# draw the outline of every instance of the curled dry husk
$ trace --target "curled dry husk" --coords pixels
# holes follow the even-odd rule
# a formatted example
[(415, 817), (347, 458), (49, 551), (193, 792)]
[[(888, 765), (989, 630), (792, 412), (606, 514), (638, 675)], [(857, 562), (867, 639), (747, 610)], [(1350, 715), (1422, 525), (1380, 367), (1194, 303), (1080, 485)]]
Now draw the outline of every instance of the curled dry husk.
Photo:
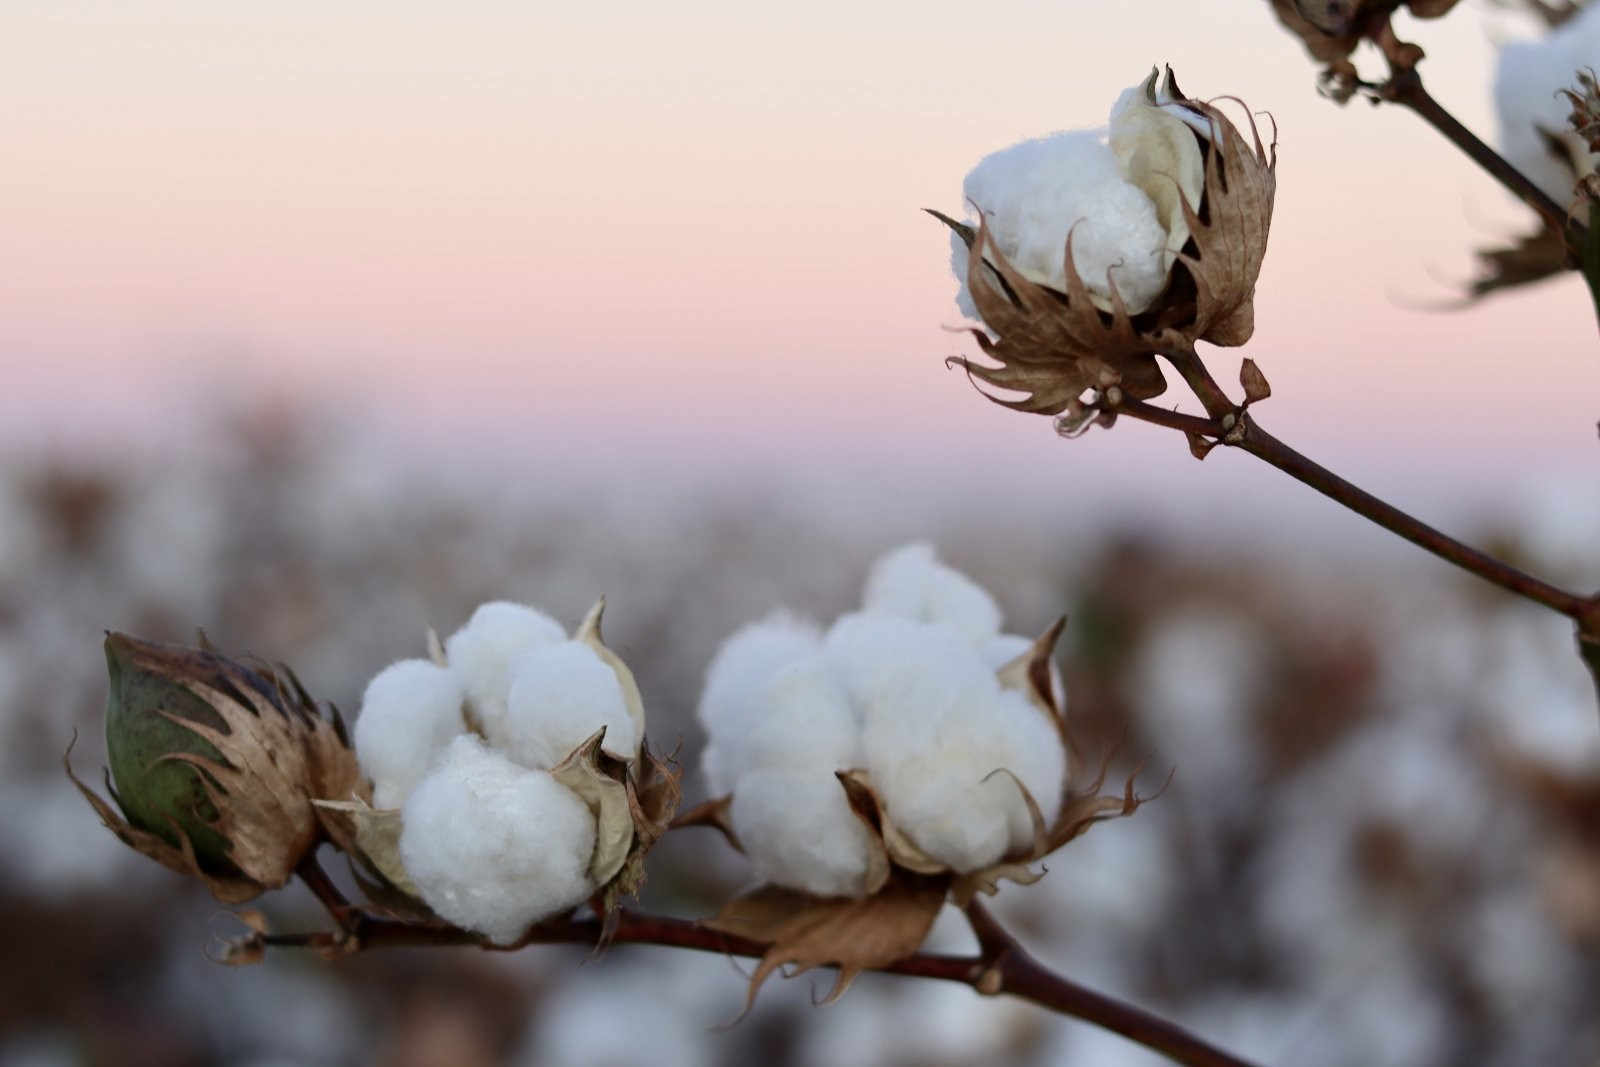
[[(1074, 790), (1070, 783), (1082, 780), (1086, 770), (1071, 739), (1052, 675), (1051, 657), (1066, 620), (1058, 621), (1026, 652), (997, 672), (1003, 685), (1026, 694), (1039, 713), (1048, 717), (1059, 733), (1069, 762), (1058, 817), (1047, 825), (1036, 800), (1019, 781), (1015, 783), (1033, 819), (1033, 838), (1028, 848), (1006, 856), (990, 867), (966, 873), (956, 872), (925, 853), (895, 823), (865, 770), (851, 769), (837, 772), (853, 811), (871, 830), (866, 895), (860, 899), (820, 897), (768, 885), (736, 898), (705, 926), (771, 945), (750, 980), (749, 1003), (772, 972), (789, 965), (800, 971), (820, 966), (838, 967), (838, 978), (828, 998), (837, 999), (861, 971), (885, 967), (916, 952), (947, 898), (964, 907), (977, 893), (994, 894), (1003, 880), (1029, 885), (1043, 876), (1036, 863), (1098, 822), (1132, 814), (1143, 802), (1130, 775), (1119, 793), (1101, 794), (1110, 754), (1087, 786)], [(740, 847), (727, 818), (730, 796), (708, 801), (681, 817), (676, 825), (706, 825), (721, 830), (736, 848)]]
[(1196, 134), (1204, 154), (1204, 181), (1199, 204), (1177, 193), (1190, 236), (1176, 260), (1166, 292), (1149, 310), (1130, 316), (1109, 274), (1110, 310), (1097, 308), (1074, 263), (1070, 233), (1064, 249), (1066, 292), (1032, 282), (1019, 273), (1000, 251), (981, 216), (976, 229), (934, 211), (969, 247), (967, 287), (986, 329), (969, 331), (978, 345), (997, 367), (956, 356), (949, 361), (981, 383), (1022, 396), (1013, 400), (984, 391), (991, 400), (1017, 411), (1051, 415), (1078, 411), (1083, 393), (1117, 386), (1129, 399), (1148, 399), (1163, 392), (1166, 384), (1155, 357), (1158, 352), (1199, 340), (1225, 346), (1243, 345), (1253, 333), (1253, 296), (1265, 253), (1275, 193), (1275, 142), (1265, 146), (1252, 116), (1249, 141), (1216, 106), (1184, 97), (1167, 68), (1163, 82), (1154, 70), (1142, 86), (1147, 105), (1172, 104), (1187, 110), (1209, 129), (1209, 137)]
[[(645, 713), (641, 694), (629, 666), (604, 643), (601, 628), (604, 605), (603, 597), (589, 612), (573, 638), (590, 646), (614, 672), (621, 686), (627, 710), (641, 740), (638, 757), (624, 762), (602, 751), (605, 729), (601, 728), (552, 769), (551, 775), (585, 801), (596, 821), (596, 844), (589, 863), (590, 877), (598, 887), (593, 904), (608, 919), (622, 897), (636, 894), (644, 883), (644, 856), (669, 826), (680, 796), (679, 775), (672, 760), (652, 754), (645, 739)], [(403, 826), (400, 809), (374, 809), (363, 800), (319, 803), (320, 808), (337, 817), (355, 843), (356, 878), (373, 904), (396, 916), (418, 920), (434, 918), (400, 860), (399, 841)], [(430, 641), (434, 658), (443, 663), (443, 653), (435, 639)]]
[(237, 661), (218, 654), (201, 634), (199, 648), (161, 645), (111, 633), (105, 642), (113, 687), (108, 705), (108, 741), (122, 794), (107, 769), (104, 782), (115, 804), (100, 797), (66, 766), (67, 773), (110, 830), (129, 846), (180, 873), (197, 877), (224, 903), (238, 903), (286, 883), (298, 864), (325, 839), (345, 848), (352, 844), (343, 827), (315, 807), (317, 798), (361, 796), (361, 777), (342, 719), (330, 705), (324, 714), (287, 667)]

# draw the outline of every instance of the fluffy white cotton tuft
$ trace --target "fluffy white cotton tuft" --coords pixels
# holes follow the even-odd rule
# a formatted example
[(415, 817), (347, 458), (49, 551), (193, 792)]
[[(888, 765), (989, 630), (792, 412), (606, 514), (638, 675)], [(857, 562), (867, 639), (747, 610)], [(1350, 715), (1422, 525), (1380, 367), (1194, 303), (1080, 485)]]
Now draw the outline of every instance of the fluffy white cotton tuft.
[(866, 732), (866, 763), (892, 820), (920, 847), (958, 871), (970, 871), (996, 861), (1009, 852), (1027, 848), (1032, 840), (1032, 821), (1018, 784), (1026, 788), (1048, 824), (1058, 815), (1066, 771), (1065, 749), (1053, 722), (1021, 693), (996, 689), (977, 691), (937, 709), (921, 729), (906, 729), (907, 719), (890, 720)]
[[(1061, 290), (1066, 290), (1065, 251), (1068, 234), (1072, 232), (1074, 265), (1090, 292), (1109, 301), (1108, 271), (1130, 311), (1147, 309), (1166, 287), (1170, 266), (1167, 232), (1150, 197), (1124, 177), (1102, 130), (1064, 131), (1018, 144), (985, 156), (964, 180), (963, 198), (987, 216), (989, 228), (999, 249), (1025, 278)], [(964, 243), (953, 235), (953, 267), (961, 284), (957, 303), (968, 317), (978, 317), (966, 284), (968, 253)]]
[(882, 753), (907, 748), (913, 738), (925, 737), (944, 722), (946, 710), (994, 698), (1000, 685), (969, 640), (944, 624), (922, 623), (892, 616), (858, 613), (839, 617), (825, 639), (825, 655), (862, 719), (864, 744)]
[(957, 629), (975, 642), (982, 642), (999, 633), (1002, 613), (993, 598), (968, 577), (939, 561), (932, 546), (925, 543), (914, 543), (892, 551), (880, 558), (870, 570), (863, 598), (863, 607), (868, 612), (894, 615), (917, 621), (943, 623)]
[(574, 640), (536, 647), (513, 662), (506, 715), (485, 724), (489, 742), (526, 767), (551, 769), (603, 725), (606, 729), (602, 750), (621, 760), (635, 759), (640, 741), (615, 672), (588, 645)]
[(406, 659), (390, 665), (373, 677), (366, 687), (354, 728), (353, 742), (361, 769), (374, 783), (374, 805), (379, 808), (398, 808), (428, 770), (433, 760), (465, 727), (461, 709), (466, 696), (461, 680), (454, 672), (424, 659)]
[[(1593, 171), (1598, 161), (1578, 140), (1567, 124), (1571, 105), (1557, 90), (1573, 87), (1575, 72), (1600, 65), (1600, 5), (1588, 4), (1574, 18), (1539, 39), (1507, 42), (1499, 52), (1494, 83), (1494, 100), (1499, 126), (1500, 149), (1503, 155), (1560, 205), (1572, 201), (1577, 176)], [(1555, 153), (1545, 133), (1563, 140), (1563, 154)]]
[(736, 774), (750, 769), (814, 769), (824, 776), (861, 766), (860, 721), (844, 689), (834, 677), (823, 655), (814, 654), (780, 668), (759, 696), (754, 718), (740, 731), (719, 736), (718, 744), (726, 751)]
[[(698, 719), (711, 736), (714, 747), (721, 738), (734, 739), (741, 736), (763, 707), (766, 690), (781, 668), (817, 653), (821, 638), (816, 625), (786, 612), (777, 612), (759, 622), (745, 626), (725, 640), (709, 665), (698, 711)], [(713, 793), (726, 793), (734, 783), (715, 770), (709, 755), (703, 766)]]
[(430, 908), (452, 923), (483, 933), (500, 944), (513, 942), (536, 920), (577, 906), (594, 890), (587, 871), (595, 843), (596, 823), (586, 804), (544, 771), (525, 769), (487, 748), (476, 736), (462, 735), (450, 744), (431, 773), (416, 788), (404, 805), (400, 852), (403, 865)]
[(833, 774), (814, 770), (758, 770), (745, 773), (738, 779), (730, 812), (733, 826), (758, 876), (767, 882), (823, 896), (863, 896), (871, 838), (865, 825), (851, 810), (843, 789)]
[(536, 647), (565, 640), (566, 634), (562, 626), (546, 614), (528, 606), (504, 601), (495, 601), (480, 605), (466, 624), (449, 637), (445, 645), (448, 664), (464, 679), (468, 698), (480, 725), (486, 730), (505, 713), (512, 663), (523, 654)]
[(980, 649), (980, 654), (986, 666), (993, 670), (997, 671), (1030, 651), (1033, 645), (1033, 640), (1022, 635), (1005, 633), (996, 635), (984, 642)]

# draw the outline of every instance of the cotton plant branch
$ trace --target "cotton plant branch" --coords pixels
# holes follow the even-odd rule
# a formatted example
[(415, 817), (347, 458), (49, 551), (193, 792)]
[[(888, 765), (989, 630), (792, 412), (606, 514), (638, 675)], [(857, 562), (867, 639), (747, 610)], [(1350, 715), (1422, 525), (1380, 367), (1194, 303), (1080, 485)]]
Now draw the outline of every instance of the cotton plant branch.
[(1374, 101), (1398, 104), (1418, 115), (1512, 194), (1534, 210), (1552, 231), (1564, 235), (1568, 251), (1568, 266), (1578, 266), (1580, 250), (1585, 247), (1587, 228), (1499, 153), (1475, 135), (1428, 92), (1415, 66), (1396, 65), (1391, 61), (1390, 79), (1369, 89)]
[[(390, 919), (348, 907), (319, 870), (308, 869), (301, 874), (330, 911), (337, 929), (299, 933), (270, 933), (257, 913), (240, 915), (252, 932), (226, 945), (225, 961), (252, 962), (268, 949), (303, 949), (334, 957), (391, 947), (475, 947), (490, 951), (515, 951), (537, 945), (580, 944), (600, 949), (612, 944), (641, 944), (717, 953), (758, 960), (771, 950), (768, 944), (721, 931), (696, 921), (619, 908), (606, 920), (568, 917), (539, 923), (514, 943), (497, 944), (477, 933), (444, 924)], [(919, 952), (874, 969), (882, 973), (947, 981), (969, 986), (983, 996), (1009, 995), (1111, 1031), (1188, 1067), (1252, 1067), (1251, 1062), (1222, 1050), (1172, 1022), (1143, 1009), (1073, 982), (1041, 964), (976, 900), (964, 912), (979, 942), (979, 953), (967, 956)]]
[[(1486, 581), (1573, 619), (1586, 648), (1600, 641), (1600, 597), (1580, 595), (1550, 584), (1453, 538), (1357, 486), (1293, 449), (1260, 426), (1249, 412), (1250, 401), (1234, 404), (1190, 345), (1173, 344), (1161, 353), (1183, 378), (1207, 411), (1205, 418), (1170, 411), (1147, 402), (1132, 400), (1109, 393), (1098, 400), (1099, 409), (1184, 432), (1200, 456), (1217, 444), (1236, 447), (1260, 459), (1378, 525)], [(1584, 658), (1592, 665), (1600, 662), (1599, 653)]]

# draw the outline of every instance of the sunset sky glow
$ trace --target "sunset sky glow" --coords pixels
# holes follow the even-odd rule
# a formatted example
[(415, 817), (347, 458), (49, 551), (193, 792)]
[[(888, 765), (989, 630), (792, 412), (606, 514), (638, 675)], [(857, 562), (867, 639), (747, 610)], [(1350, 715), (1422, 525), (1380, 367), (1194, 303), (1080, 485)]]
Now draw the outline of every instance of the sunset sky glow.
[[(1057, 128), (1101, 124), (1114, 97), (1157, 62), (1171, 62), (1192, 95), (1234, 94), (1277, 119), (1281, 155), (1278, 204), (1251, 349), (1276, 391), (1262, 418), (1305, 449), (1357, 475), (1402, 486), (1539, 470), (1592, 472), (1600, 386), (1593, 314), (1575, 277), (1453, 314), (1425, 312), (1471, 272), (1468, 250), (1528, 225), (1523, 212), (1412, 115), (1318, 99), (1312, 65), (1259, 2), (1110, 4), (1085, 2), (753, 5), (726, 3), (572, 5), (484, 3), (451, 12), (421, 3), (222, 5), (176, 0), (127, 4), (60, 1), (7, 5), (1, 83), (8, 164), (0, 173), (0, 351), (9, 384), (0, 407), (6, 445), (42, 449), (187, 418), (200, 387), (220, 381), (306, 392), (409, 432), (425, 448), (477, 439), (604, 440), (611, 456), (641, 449), (685, 467), (713, 467), (734, 452), (755, 468), (802, 469), (810, 459), (939, 470), (1005, 455), (1010, 468), (1078, 462), (1091, 482), (1112, 458), (1104, 434), (1062, 445), (1043, 419), (1018, 418), (982, 402), (941, 359), (972, 347), (957, 334), (945, 235), (918, 208), (958, 209), (962, 175), (986, 151)], [(1435, 95), (1488, 137), (1491, 25), (1469, 4), (1446, 23), (1406, 24), (1431, 55), (1424, 69)], [(1143, 427), (1116, 430), (1116, 464), (1194, 478), (1180, 441)], [(1217, 353), (1219, 377), (1233, 378), (1237, 356)]]

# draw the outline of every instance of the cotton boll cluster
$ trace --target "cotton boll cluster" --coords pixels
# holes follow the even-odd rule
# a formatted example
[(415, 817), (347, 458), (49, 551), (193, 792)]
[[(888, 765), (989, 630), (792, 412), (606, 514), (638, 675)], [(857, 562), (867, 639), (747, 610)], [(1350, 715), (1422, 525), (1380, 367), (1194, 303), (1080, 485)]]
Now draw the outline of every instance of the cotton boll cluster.
[[(985, 216), (998, 248), (1024, 278), (1060, 290), (1066, 290), (1065, 248), (1070, 233), (1074, 266), (1096, 303), (1109, 310), (1112, 283), (1131, 314), (1150, 308), (1166, 288), (1174, 259), (1190, 234), (1177, 198), (1180, 192), (1197, 209), (1205, 176), (1199, 144), (1189, 123), (1200, 121), (1192, 113), (1163, 101), (1150, 105), (1141, 86), (1123, 93), (1111, 112), (1109, 129), (1065, 131), (1016, 145), (985, 156), (964, 180), (963, 197)], [(964, 315), (979, 317), (966, 283), (969, 260), (966, 243), (952, 234), (953, 268), (960, 283), (957, 302)]]
[(501, 941), (514, 940), (535, 919), (578, 905), (598, 888), (590, 872), (596, 848), (596, 816), (589, 804), (550, 773), (603, 727), (605, 753), (626, 763), (638, 757), (643, 729), (630, 676), (598, 642), (598, 613), (570, 640), (563, 626), (534, 608), (506, 602), (485, 603), (444, 644), (443, 662), (411, 658), (388, 666), (368, 683), (354, 733), (360, 767), (373, 783), (373, 801), (379, 809), (400, 809), (399, 855), (406, 874), (426, 903), (443, 918)]
[(1600, 62), (1600, 5), (1588, 4), (1567, 22), (1540, 39), (1507, 42), (1499, 52), (1494, 85), (1494, 99), (1499, 126), (1501, 150), (1505, 157), (1562, 206), (1572, 200), (1576, 178), (1594, 172), (1598, 161), (1568, 126), (1569, 102), (1557, 92), (1572, 85), (1577, 71), (1590, 69)]
[(782, 612), (740, 630), (726, 641), (709, 667), (698, 716), (710, 735), (703, 765), (713, 793), (731, 793), (730, 820), (744, 850), (763, 880), (820, 895), (862, 895), (875, 842), (867, 825), (852, 811), (836, 775), (843, 771), (864, 771), (889, 820), (934, 862), (967, 873), (1029, 850), (1034, 832), (1024, 788), (1048, 823), (1058, 812), (1066, 774), (1065, 748), (1053, 717), (1023, 693), (1003, 685), (996, 671), (1034, 647), (1028, 639), (1001, 632), (1001, 612), (988, 592), (938, 560), (930, 546), (914, 544), (887, 554), (870, 570), (861, 610), (841, 617), (826, 631)]

